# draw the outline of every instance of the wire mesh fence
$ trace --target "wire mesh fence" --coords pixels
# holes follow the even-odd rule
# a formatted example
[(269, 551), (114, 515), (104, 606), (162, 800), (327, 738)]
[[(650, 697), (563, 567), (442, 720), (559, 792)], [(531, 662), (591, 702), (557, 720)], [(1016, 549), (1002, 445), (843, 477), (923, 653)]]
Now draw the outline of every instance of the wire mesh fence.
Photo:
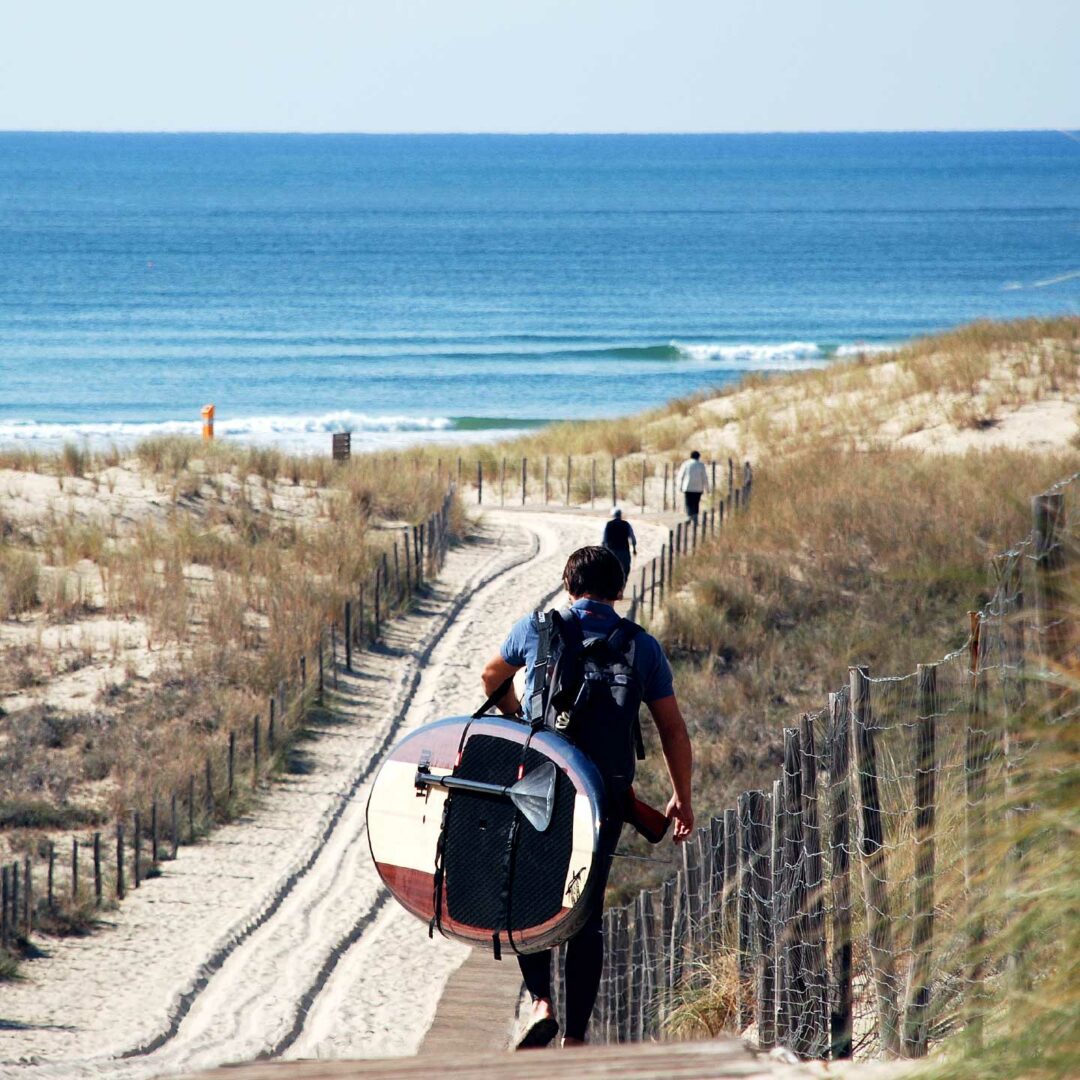
[[(1027, 538), (992, 561), (992, 597), (980, 611), (970, 613), (965, 646), (904, 676), (881, 676), (857, 665), (823, 707), (784, 731), (784, 766), (770, 790), (748, 791), (682, 846), (682, 868), (660, 887), (604, 914), (605, 965), (589, 1038), (603, 1042), (669, 1037), (686, 1024), (744, 1031), (764, 1047), (783, 1045), (804, 1058), (924, 1055), (940, 1039), (962, 1027), (978, 1039), (991, 983), (1003, 974), (987, 945), (1010, 918), (1010, 910), (986, 911), (988, 880), (1011, 869), (988, 865), (991, 842), (1018, 811), (1008, 793), (1031, 754), (1020, 724), (1034, 694), (1052, 708), (1053, 682), (1042, 677), (1070, 648), (1062, 590), (1065, 570), (1076, 555), (1080, 518), (1080, 473), (1033, 499), (1033, 529)], [(563, 1018), (564, 948), (553, 952), (556, 1009)]]

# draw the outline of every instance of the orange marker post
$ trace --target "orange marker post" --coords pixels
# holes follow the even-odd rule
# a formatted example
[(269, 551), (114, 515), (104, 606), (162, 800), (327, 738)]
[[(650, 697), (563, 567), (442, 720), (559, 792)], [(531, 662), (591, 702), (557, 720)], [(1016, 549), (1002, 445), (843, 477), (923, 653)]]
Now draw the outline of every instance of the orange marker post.
[(214, 428), (215, 408), (215, 404), (207, 404), (202, 408), (201, 413), (203, 422), (202, 431), (202, 436), (204, 440), (214, 440)]

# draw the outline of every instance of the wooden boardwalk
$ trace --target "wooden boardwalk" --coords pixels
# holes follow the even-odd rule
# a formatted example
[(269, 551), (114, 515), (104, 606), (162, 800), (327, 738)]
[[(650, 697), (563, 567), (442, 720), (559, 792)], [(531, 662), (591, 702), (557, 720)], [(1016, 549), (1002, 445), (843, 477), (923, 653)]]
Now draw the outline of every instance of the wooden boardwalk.
[(522, 988), (522, 980), (516, 960), (512, 954), (497, 962), (489, 951), (477, 948), (448, 980), (431, 1026), (421, 1047), (420, 1056), (506, 1052), (509, 1045)]
[(514, 1053), (457, 1052), (440, 1055), (436, 1061), (428, 1054), (407, 1058), (359, 1061), (262, 1062), (223, 1068), (200, 1075), (200, 1080), (338, 1080), (383, 1077), (393, 1080), (420, 1080), (482, 1077), (486, 1080), (549, 1080), (554, 1076), (570, 1076), (584, 1080), (719, 1080), (726, 1078), (784, 1078), (796, 1080), (824, 1075), (819, 1067), (789, 1065), (753, 1054), (738, 1039), (700, 1042), (631, 1044), (563, 1050), (551, 1049)]

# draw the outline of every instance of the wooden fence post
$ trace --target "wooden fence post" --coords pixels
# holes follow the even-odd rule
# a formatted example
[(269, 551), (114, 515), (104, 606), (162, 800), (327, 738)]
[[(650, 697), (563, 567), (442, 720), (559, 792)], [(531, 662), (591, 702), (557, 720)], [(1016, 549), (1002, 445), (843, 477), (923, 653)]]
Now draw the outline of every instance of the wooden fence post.
[(521, 506), (526, 505), (527, 481), (527, 459), (523, 456), (521, 459)]
[(24, 857), (23, 892), (23, 906), (22, 917), (24, 938), (29, 939), (33, 928), (33, 884), (31, 856), (27, 853)]
[(94, 885), (95, 905), (101, 907), (103, 900), (103, 886), (101, 856), (101, 835), (99, 831), (95, 831), (93, 835), (93, 865)]
[(738, 853), (737, 920), (737, 960), (739, 980), (739, 1030), (743, 1030), (752, 1022), (754, 997), (753, 982), (753, 963), (751, 949), (752, 905), (753, 893), (749, 793), (744, 791), (738, 798), (738, 830), (739, 834)]
[(783, 780), (775, 779), (772, 785), (771, 810), (771, 876), (772, 898), (769, 913), (773, 928), (775, 1001), (775, 1042), (786, 1047), (790, 1046), (789, 1037), (791, 1029), (789, 1018), (787, 994), (788, 986), (785, 960), (789, 943), (786, 939), (789, 911), (787, 904), (787, 890), (790, 884), (790, 869), (785, 863), (784, 843), (787, 826), (784, 799)]
[(133, 817), (133, 862), (134, 872), (133, 881), (134, 887), (138, 889), (144, 876), (142, 867), (141, 846), (142, 834), (140, 812), (135, 811)]
[(158, 807), (156, 796), (152, 801), (151, 808), (151, 854), (152, 866), (156, 866), (159, 861)]
[(804, 883), (807, 895), (806, 932), (804, 950), (808, 1014), (804, 1025), (807, 1033), (806, 1052), (810, 1058), (824, 1058), (829, 1045), (828, 1024), (828, 974), (825, 952), (825, 930), (823, 856), (818, 795), (818, 764), (812, 714), (803, 714), (800, 727), (800, 749), (802, 768), (802, 845), (805, 862)]
[(734, 464), (733, 459), (729, 457), (728, 460), (728, 503), (731, 504), (733, 495), (734, 485)]
[(567, 459), (566, 486), (566, 494), (565, 505), (569, 508), (572, 504), (572, 456), (568, 454)]
[(702, 971), (696, 962), (699, 953), (700, 931), (700, 890), (701, 870), (695, 834), (684, 841), (681, 846), (682, 865), (683, 905), (686, 915), (688, 946), (692, 967), (689, 981), (692, 988), (696, 988), (700, 983), (699, 975)]
[(543, 504), (548, 506), (549, 498), (549, 486), (550, 464), (550, 457), (545, 454), (544, 461), (543, 486)]
[(502, 456), (501, 461), (499, 487), (499, 492), (500, 506), (505, 506), (505, 491), (506, 469), (506, 457)]
[(669, 464), (665, 461), (663, 468), (662, 508), (665, 513), (668, 509), (668, 493), (669, 471)]
[(116, 875), (115, 884), (117, 901), (125, 898), (124, 864), (124, 830), (122, 822), (118, 822), (116, 826)]
[(916, 850), (912, 948), (913, 957), (909, 975), (903, 1039), (905, 1056), (924, 1057), (928, 1045), (934, 912), (936, 737), (936, 717), (938, 710), (935, 664), (917, 666), (915, 774), (915, 836)]
[(771, 823), (771, 799), (763, 790), (748, 791), (748, 818), (750, 844), (752, 893), (754, 902), (754, 920), (757, 925), (758, 951), (758, 996), (757, 1007), (758, 1041), (762, 1047), (769, 1048), (775, 1044), (775, 962), (773, 929), (771, 913), (772, 901), (772, 880), (770, 855)]
[(722, 910), (724, 883), (725, 852), (724, 843), (724, 820), (722, 816), (712, 816), (709, 825), (709, 842), (711, 850), (707, 919), (708, 931), (708, 951), (714, 958), (719, 954), (722, 944)]
[(644, 515), (646, 511), (646, 460), (643, 456), (641, 468), (641, 511)]
[(734, 809), (728, 808), (723, 813), (724, 850), (721, 922), (722, 942), (733, 953), (737, 951), (737, 929), (739, 846), (738, 812)]
[[(1067, 593), (1064, 571), (1066, 562), (1066, 552), (1061, 538), (1066, 528), (1064, 496), (1060, 491), (1036, 496), (1032, 501), (1036, 599), (1038, 648), (1044, 670), (1062, 662), (1068, 655), (1070, 626), (1066, 617)], [(1064, 713), (1068, 695), (1063, 686), (1064, 680), (1052, 681), (1046, 681), (1047, 703), (1056, 716)]]
[(660, 934), (657, 944), (657, 958), (659, 974), (658, 988), (662, 1006), (661, 1011), (663, 1020), (670, 1014), (673, 1000), (673, 989), (671, 979), (671, 943), (675, 918), (675, 882), (669, 878), (663, 881), (661, 899), (661, 917)]
[(8, 865), (3, 865), (0, 869), (0, 946), (6, 950), (9, 946), (12, 932), (9, 923), (8, 917), (10, 898), (10, 873)]
[(78, 902), (79, 894), (79, 872), (78, 841), (77, 837), (72, 837), (72, 844), (71, 869), (71, 896), (73, 901)]
[(212, 769), (210, 756), (208, 754), (205, 760), (205, 794), (204, 811), (208, 829), (214, 813), (214, 804), (212, 778)]
[(4, 912), (7, 917), (10, 935), (17, 940), (19, 935), (19, 911), (21, 899), (20, 888), (20, 870), (19, 861), (15, 859), (10, 868), (10, 878), (9, 909)]
[(855, 740), (859, 801), (859, 842), (871, 957), (876, 991), (880, 1044), (884, 1055), (897, 1056), (900, 1051), (895, 972), (888, 895), (887, 872), (881, 801), (878, 782), (877, 761), (868, 670), (865, 666), (854, 666), (849, 669), (850, 706)]
[(325, 644), (324, 635), (324, 631), (320, 630), (317, 649), (318, 653), (318, 685), (317, 702), (321, 707), (324, 702), (324, 648)]
[(373, 641), (377, 642), (380, 638), (382, 615), (380, 574), (380, 567), (377, 562), (374, 573), (373, 590)]
[[(343, 616), (343, 629), (345, 648), (345, 670), (351, 673), (352, 669), (352, 606), (351, 601), (345, 601)], [(273, 697), (271, 699), (270, 723), (272, 732), (274, 719), (273, 708)]]
[(235, 731), (229, 731), (227, 758), (227, 797), (230, 802), (233, 798), (234, 790), (235, 751), (236, 741)]
[(48, 843), (47, 854), (47, 908), (51, 914), (55, 909), (55, 894), (54, 890), (55, 874), (55, 843), (51, 839)]
[(673, 992), (682, 984), (688, 924), (687, 893), (684, 871), (679, 870), (675, 878), (675, 907), (670, 946), (670, 985)]
[(629, 936), (628, 915), (626, 907), (619, 907), (616, 912), (616, 962), (615, 969), (618, 998), (617, 1029), (617, 1038), (620, 1043), (628, 1041), (630, 1037), (630, 1005), (629, 994), (630, 984), (628, 968), (629, 954)]
[(616, 458), (613, 456), (611, 460), (611, 504), (613, 507), (618, 505), (616, 475)]
[(831, 833), (830, 838), (831, 869), (832, 947), (831, 967), (832, 983), (830, 1026), (830, 1052), (833, 1059), (851, 1058), (853, 1049), (852, 939), (851, 935), (850, 840), (850, 724), (843, 693), (829, 695)]
[(190, 774), (188, 784), (188, 796), (187, 801), (189, 832), (189, 842), (194, 842), (196, 833), (195, 824), (195, 778), (194, 774)]
[(179, 845), (179, 829), (177, 809), (177, 796), (174, 791), (170, 797), (170, 812), (171, 846), (172, 850), (171, 857), (174, 861), (177, 858)]
[(788, 1026), (788, 1045), (801, 1057), (809, 1057), (811, 1042), (808, 1036), (808, 1023), (811, 1019), (810, 995), (804, 964), (804, 953), (808, 939), (806, 881), (806, 868), (803, 856), (803, 764), (801, 758), (800, 732), (797, 727), (784, 730), (784, 772), (783, 785), (784, 817), (783, 858), (787, 873), (787, 894), (785, 898), (784, 957), (785, 1012)]
[(478, 459), (477, 462), (477, 501), (478, 505), (482, 504), (483, 482), (483, 468), (482, 461)]
[(969, 613), (970, 626), (969, 649), (969, 695), (967, 720), (965, 730), (965, 825), (964, 874), (968, 908), (969, 988), (965, 1007), (966, 1035), (972, 1050), (981, 1047), (983, 1016), (986, 1005), (984, 988), (986, 924), (984, 907), (986, 896), (985, 865), (986, 817), (986, 776), (991, 750), (987, 701), (987, 684), (982, 662), (983, 655), (982, 622), (979, 612), (973, 611)]

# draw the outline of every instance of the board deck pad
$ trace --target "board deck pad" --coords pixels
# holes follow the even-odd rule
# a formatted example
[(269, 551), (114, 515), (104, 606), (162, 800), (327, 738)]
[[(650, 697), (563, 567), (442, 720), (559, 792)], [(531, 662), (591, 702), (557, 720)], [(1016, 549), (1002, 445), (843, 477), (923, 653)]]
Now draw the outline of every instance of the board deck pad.
[[(510, 867), (508, 897), (504, 897), (503, 865), (507, 863), (508, 836), (517, 813), (509, 800), (452, 793), (445, 834), (443, 862), (448, 913), (452, 919), (477, 926), (508, 926), (512, 930), (522, 930), (554, 918), (562, 908), (564, 886), (571, 853), (575, 792), (565, 777), (557, 774), (554, 812), (550, 826), (539, 834), (526, 821), (519, 819)], [(521, 759), (521, 747), (502, 738), (480, 734), (468, 740), (456, 776), (511, 785), (515, 781)], [(549, 759), (531, 747), (525, 751), (524, 774)], [(491, 873), (476, 873), (476, 866), (491, 868)]]
[[(538, 951), (566, 941), (583, 924), (592, 900), (599, 862), (597, 854), (603, 803), (603, 784), (593, 762), (559, 735), (544, 729), (534, 734), (526, 750), (529, 726), (499, 717), (451, 717), (419, 728), (393, 747), (373, 783), (368, 808), (368, 837), (374, 861), (382, 879), (396, 899), (421, 920), (435, 921), (442, 935), (491, 948), (497, 935), (502, 947), (522, 952)], [(521, 764), (525, 776), (550, 760), (555, 766), (554, 808), (549, 826), (539, 833), (506, 797), (415, 783), (420, 765), (434, 774), (508, 787), (518, 781)], [(436, 904), (436, 860), (440, 834), (443, 838), (440, 903)]]

